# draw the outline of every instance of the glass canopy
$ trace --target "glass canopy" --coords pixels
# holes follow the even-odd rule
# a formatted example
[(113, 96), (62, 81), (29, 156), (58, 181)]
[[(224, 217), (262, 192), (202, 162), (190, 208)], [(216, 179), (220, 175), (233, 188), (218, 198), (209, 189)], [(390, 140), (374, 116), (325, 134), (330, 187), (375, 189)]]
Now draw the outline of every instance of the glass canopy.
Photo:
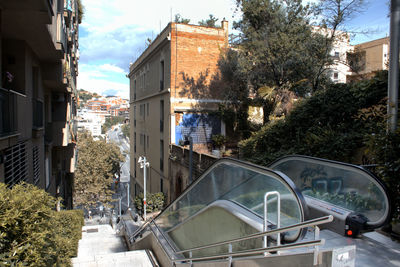
[[(248, 234), (250, 230), (238, 229), (245, 227), (255, 228), (250, 232), (259, 232), (263, 230), (255, 225), (262, 226), (264, 205), (264, 196), (266, 192), (277, 191), (281, 194), (281, 227), (292, 225), (304, 221), (304, 211), (305, 203), (302, 197), (295, 188), (293, 183), (284, 174), (280, 174), (268, 169), (231, 159), (221, 159), (214, 164), (201, 176), (176, 200), (167, 207), (155, 220), (156, 225), (174, 241), (178, 249), (186, 249), (192, 246), (206, 245), (211, 242), (218, 242), (217, 237), (210, 237), (205, 241), (207, 233), (217, 226), (212, 223), (223, 225), (224, 232), (235, 232), (231, 237), (239, 237)], [(276, 198), (270, 197), (268, 204), (268, 213), (269, 229), (275, 228), (277, 219)], [(199, 240), (189, 245), (178, 238), (180, 234), (192, 235), (197, 231), (203, 231), (192, 240)], [(283, 240), (288, 241), (296, 241), (303, 232), (297, 231), (285, 234)], [(257, 223), (243, 226), (243, 222), (249, 222), (248, 218)], [(215, 203), (223, 203), (224, 209), (220, 209), (221, 205)], [(188, 225), (192, 225), (189, 231)], [(241, 222), (236, 224), (237, 219)], [(216, 217), (221, 218), (216, 221)]]
[(371, 227), (379, 227), (388, 219), (390, 207), (387, 194), (381, 182), (370, 173), (360, 167), (349, 164), (304, 156), (299, 156), (295, 155), (282, 158), (271, 164), (271, 168), (275, 170), (280, 171), (289, 176), (306, 198), (306, 202), (309, 199), (315, 199), (335, 206), (348, 211), (363, 214), (368, 220), (367, 224)]

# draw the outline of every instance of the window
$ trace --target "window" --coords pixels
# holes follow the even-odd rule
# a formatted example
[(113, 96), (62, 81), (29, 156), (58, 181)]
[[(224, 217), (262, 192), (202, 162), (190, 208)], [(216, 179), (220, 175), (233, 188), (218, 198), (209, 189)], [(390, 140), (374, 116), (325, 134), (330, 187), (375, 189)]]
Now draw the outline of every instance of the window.
[(163, 165), (164, 159), (164, 144), (163, 140), (160, 140), (160, 170), (163, 171), (163, 169), (164, 163)]
[(134, 127), (136, 127), (136, 106), (134, 106)]
[(143, 145), (143, 134), (140, 134), (140, 145)]
[(143, 76), (143, 88), (142, 86), (143, 90), (144, 91), (146, 87), (146, 73), (144, 73)]
[(160, 91), (164, 90), (164, 61), (161, 61), (160, 64)]
[(164, 100), (160, 100), (160, 132), (163, 132), (164, 120)]
[(136, 100), (136, 94), (137, 86), (137, 82), (135, 78), (134, 83), (134, 100)]
[(333, 79), (336, 80), (338, 79), (338, 72), (334, 72), (333, 75)]
[(22, 181), (27, 181), (27, 162), (26, 143), (19, 143), (9, 148), (5, 152), (4, 170), (5, 178), (5, 184), (12, 186)]
[(147, 103), (147, 116), (149, 116), (149, 103)]
[(149, 148), (149, 136), (147, 136), (147, 148)]
[(340, 53), (336, 51), (334, 53), (334, 57), (335, 59), (339, 59)]
[(38, 185), (40, 180), (40, 170), (39, 153), (39, 148), (38, 146), (34, 146), (32, 151), (33, 159), (33, 183), (34, 185)]
[[(137, 174), (136, 176), (137, 162), (136, 158), (134, 158), (134, 164), (135, 162), (134, 167), (134, 176), (136, 179)], [(135, 185), (135, 191), (136, 189), (136, 183)]]
[(160, 192), (163, 192), (163, 180), (164, 179), (160, 178)]
[(136, 154), (136, 131), (134, 134), (134, 151)]
[(46, 188), (47, 190), (50, 184), (51, 171), (50, 166), (50, 161), (48, 153), (46, 152), (45, 164), (46, 174)]

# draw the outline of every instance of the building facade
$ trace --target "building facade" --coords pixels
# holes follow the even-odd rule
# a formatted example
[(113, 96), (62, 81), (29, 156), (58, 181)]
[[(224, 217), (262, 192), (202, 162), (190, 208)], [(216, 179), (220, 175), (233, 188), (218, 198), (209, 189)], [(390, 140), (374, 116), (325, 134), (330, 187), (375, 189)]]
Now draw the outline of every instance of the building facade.
[(78, 73), (78, 0), (17, 1), (0, 0), (0, 16), (1, 20), (0, 43), (0, 73), (2, 74), (0, 82), (0, 181), (10, 186), (22, 181), (34, 184), (55, 196), (61, 196), (64, 200), (64, 205), (68, 208), (72, 208), (72, 187), (75, 164), (75, 150), (76, 126), (74, 119), (76, 112), (76, 77)]
[(367, 42), (361, 43), (354, 46), (354, 51), (359, 54), (359, 68), (354, 75), (359, 75), (370, 76), (374, 74), (374, 72), (381, 70), (387, 70), (389, 62), (389, 52), (390, 42), (389, 37), (385, 37)]
[(191, 136), (196, 150), (207, 145), (213, 134), (224, 134), (224, 126), (221, 120), (208, 115), (207, 111), (216, 109), (220, 100), (212, 97), (213, 93), (200, 86), (194, 84), (206, 84), (217, 70), (217, 64), (221, 51), (228, 47), (228, 21), (222, 21), (221, 27), (207, 27), (176, 23), (170, 23), (156, 38), (136, 61), (130, 65), (129, 77), (130, 81), (130, 125), (131, 163), (130, 168), (132, 197), (143, 191), (143, 171), (137, 163), (140, 156), (145, 156), (150, 163), (147, 173), (147, 192), (162, 192), (167, 195), (168, 201), (176, 197), (175, 189), (176, 177), (169, 165), (170, 144), (176, 144)]

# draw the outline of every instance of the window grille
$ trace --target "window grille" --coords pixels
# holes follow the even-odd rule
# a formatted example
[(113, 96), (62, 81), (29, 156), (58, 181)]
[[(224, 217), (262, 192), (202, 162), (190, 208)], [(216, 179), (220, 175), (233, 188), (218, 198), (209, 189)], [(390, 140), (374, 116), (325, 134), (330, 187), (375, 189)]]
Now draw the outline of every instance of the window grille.
[(39, 150), (38, 146), (34, 146), (33, 149), (33, 181), (34, 185), (38, 185), (39, 184), (40, 176), (40, 167), (39, 154)]
[(5, 183), (11, 187), (16, 184), (22, 181), (27, 181), (27, 161), (26, 144), (27, 143), (23, 142), (7, 149), (6, 148), (5, 155)]

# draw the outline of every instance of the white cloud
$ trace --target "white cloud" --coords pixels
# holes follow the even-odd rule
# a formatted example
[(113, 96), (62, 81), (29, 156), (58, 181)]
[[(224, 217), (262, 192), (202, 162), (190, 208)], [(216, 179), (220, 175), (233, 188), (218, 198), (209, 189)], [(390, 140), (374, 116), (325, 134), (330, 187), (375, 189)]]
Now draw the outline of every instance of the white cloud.
[(113, 72), (118, 73), (125, 73), (125, 71), (121, 68), (115, 65), (111, 64), (107, 64), (109, 63), (101, 65), (99, 67), (100, 71), (101, 70)]
[(149, 38), (153, 39), (174, 17), (178, 13), (185, 18), (189, 18), (191, 23), (196, 24), (199, 20), (207, 19), (210, 13), (221, 20), (225, 17), (232, 26), (232, 15), (235, 7), (234, 0), (206, 0), (198, 1), (176, 0), (152, 0), (148, 1), (134, 0), (82, 0), (85, 10), (84, 18), (80, 28), (80, 60), (78, 82), (78, 88), (101, 93), (115, 89), (121, 96), (129, 97), (129, 79), (124, 82), (124, 77), (129, 68), (129, 63), (134, 61), (143, 51), (145, 47), (145, 40)]

